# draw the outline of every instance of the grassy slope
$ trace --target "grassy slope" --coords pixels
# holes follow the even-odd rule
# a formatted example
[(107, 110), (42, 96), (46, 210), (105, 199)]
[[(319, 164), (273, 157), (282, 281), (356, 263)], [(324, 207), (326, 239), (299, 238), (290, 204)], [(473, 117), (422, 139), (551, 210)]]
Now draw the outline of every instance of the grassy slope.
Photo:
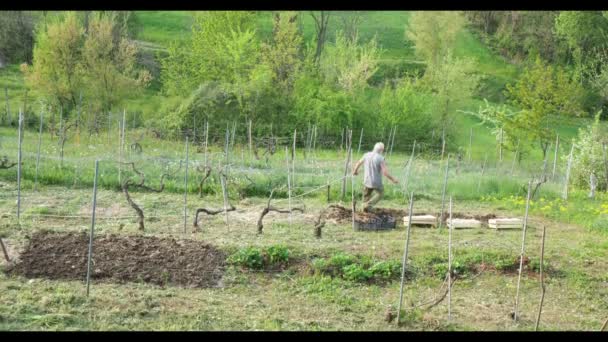
[[(494, 101), (504, 101), (502, 93), (506, 84), (515, 80), (519, 71), (517, 67), (508, 63), (502, 58), (493, 53), (469, 31), (465, 30), (461, 33), (456, 42), (455, 52), (456, 56), (477, 59), (479, 72), (485, 76), (478, 99), (472, 101), (466, 110), (476, 110), (484, 97)], [(364, 12), (364, 18), (360, 26), (360, 39), (364, 42), (376, 36), (384, 52), (382, 58), (382, 63), (392, 63), (398, 61), (416, 61), (413, 48), (405, 39), (405, 31), (410, 13), (395, 11)], [(135, 39), (143, 42), (145, 49), (157, 50), (162, 49), (175, 40), (182, 41), (188, 38), (192, 21), (192, 11), (135, 11), (134, 16)], [(495, 139), (487, 129), (480, 129), (476, 119), (463, 114), (457, 114), (457, 126), (461, 133), (456, 136), (456, 145), (466, 147), (469, 143), (469, 129), (474, 127), (473, 157), (482, 160), (487, 152), (491, 161), (497, 156), (488, 146), (496, 146)], [(16, 64), (0, 71), (0, 89), (8, 85), (11, 110), (14, 114), (17, 107), (22, 105), (24, 98), (23, 78)], [(127, 101), (125, 107), (130, 111), (139, 111), (149, 113), (158, 110), (166, 99), (158, 95), (158, 81), (153, 89), (145, 90), (144, 96)], [(578, 128), (589, 122), (589, 120), (565, 120), (558, 130), (565, 142), (575, 136)], [(258, 14), (259, 32), (261, 37), (267, 37), (271, 34), (272, 24), (272, 13), (264, 12)], [(314, 20), (306, 11), (302, 22), (305, 41), (311, 42), (314, 35)], [(342, 26), (339, 14), (334, 13), (330, 20), (328, 36), (330, 40), (334, 39), (336, 30)], [(30, 92), (28, 95), (30, 106), (37, 94)], [(536, 151), (532, 158), (540, 159), (540, 152)], [(567, 153), (567, 146), (564, 146), (563, 153)]]

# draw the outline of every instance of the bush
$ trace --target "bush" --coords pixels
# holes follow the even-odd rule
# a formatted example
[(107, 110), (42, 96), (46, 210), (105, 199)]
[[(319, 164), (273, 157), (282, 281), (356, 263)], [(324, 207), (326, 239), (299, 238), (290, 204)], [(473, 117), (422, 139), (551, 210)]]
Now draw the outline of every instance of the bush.
[(252, 247), (248, 247), (240, 250), (228, 258), (228, 262), (232, 264), (241, 265), (239, 266), (255, 269), (262, 269), (264, 266), (264, 260), (261, 253), (260, 249)]
[(401, 262), (395, 260), (379, 261), (375, 261), (371, 258), (366, 256), (359, 257), (338, 252), (329, 258), (320, 258), (313, 260), (312, 267), (318, 273), (329, 275), (333, 277), (340, 277), (347, 280), (357, 282), (380, 281), (389, 281), (399, 277), (402, 269)]
[[(579, 130), (578, 139), (574, 142), (575, 150), (573, 154), (571, 173), (571, 181), (574, 186), (581, 188), (589, 188), (590, 177), (591, 173), (595, 174), (597, 181), (597, 190), (606, 189), (607, 183), (605, 167), (603, 160), (603, 152), (602, 143), (606, 142), (606, 133), (600, 124), (599, 116), (602, 114), (598, 113), (593, 123), (584, 129)], [(567, 154), (564, 158), (566, 163), (569, 157)]]
[(259, 248), (252, 247), (248, 247), (239, 250), (228, 258), (228, 263), (251, 269), (259, 270), (271, 266), (289, 263), (290, 250), (283, 246), (271, 246), (263, 250)]

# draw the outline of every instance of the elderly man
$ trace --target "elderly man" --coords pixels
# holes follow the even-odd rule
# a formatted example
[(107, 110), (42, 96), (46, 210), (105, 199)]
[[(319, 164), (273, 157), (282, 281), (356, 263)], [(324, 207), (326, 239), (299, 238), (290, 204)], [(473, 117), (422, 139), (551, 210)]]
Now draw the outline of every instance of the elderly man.
[[(363, 191), (364, 203), (364, 211), (369, 212), (376, 203), (382, 199), (383, 195), (382, 175), (385, 176), (395, 184), (398, 184), (398, 180), (389, 174), (384, 158), (382, 154), (384, 150), (384, 144), (380, 142), (375, 144), (373, 151), (365, 153), (361, 160), (358, 161), (353, 170), (353, 175), (358, 175), (358, 171), (361, 165), (364, 164), (364, 187)], [(376, 192), (375, 197), (371, 197), (374, 191)]]

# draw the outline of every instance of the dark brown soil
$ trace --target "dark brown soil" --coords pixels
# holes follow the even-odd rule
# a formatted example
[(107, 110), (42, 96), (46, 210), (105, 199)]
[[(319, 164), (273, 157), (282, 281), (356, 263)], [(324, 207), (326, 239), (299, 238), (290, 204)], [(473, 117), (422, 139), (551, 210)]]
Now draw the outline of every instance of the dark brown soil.
[[(226, 256), (223, 252), (210, 245), (194, 240), (176, 240), (172, 238), (161, 238), (149, 236), (123, 236), (111, 234), (95, 236), (94, 243), (91, 274), (91, 280), (108, 280), (114, 282), (144, 282), (159, 285), (178, 285), (186, 287), (214, 287), (218, 285), (222, 277)], [(56, 233), (44, 231), (33, 234), (18, 263), (7, 270), (6, 272), (32, 278), (67, 279), (86, 280), (89, 236), (84, 233)]]
[[(403, 217), (408, 215), (407, 210), (394, 209), (390, 208), (374, 208), (372, 213), (366, 213), (362, 211), (356, 211), (355, 216), (355, 221), (368, 222), (379, 217), (386, 216), (392, 216), (397, 223), (403, 223)], [(351, 221), (352, 210), (338, 205), (331, 205), (328, 209), (325, 218), (335, 220), (341, 223)], [(496, 214), (481, 214), (475, 215), (460, 213), (452, 213), (452, 218), (465, 219), (476, 219), (480, 221), (484, 224), (487, 224), (489, 219), (497, 218)], [(440, 213), (418, 212), (414, 212), (414, 215), (434, 215), (438, 217)], [(449, 218), (449, 214), (446, 211), (443, 216), (444, 223)]]

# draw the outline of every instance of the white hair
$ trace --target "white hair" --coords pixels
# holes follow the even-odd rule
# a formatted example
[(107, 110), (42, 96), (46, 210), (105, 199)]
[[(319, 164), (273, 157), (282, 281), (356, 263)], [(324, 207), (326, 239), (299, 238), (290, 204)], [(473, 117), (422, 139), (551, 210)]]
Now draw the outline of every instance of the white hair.
[(379, 153), (383, 152), (384, 150), (384, 144), (381, 142), (377, 142), (379, 143), (376, 143), (373, 149), (374, 152)]

